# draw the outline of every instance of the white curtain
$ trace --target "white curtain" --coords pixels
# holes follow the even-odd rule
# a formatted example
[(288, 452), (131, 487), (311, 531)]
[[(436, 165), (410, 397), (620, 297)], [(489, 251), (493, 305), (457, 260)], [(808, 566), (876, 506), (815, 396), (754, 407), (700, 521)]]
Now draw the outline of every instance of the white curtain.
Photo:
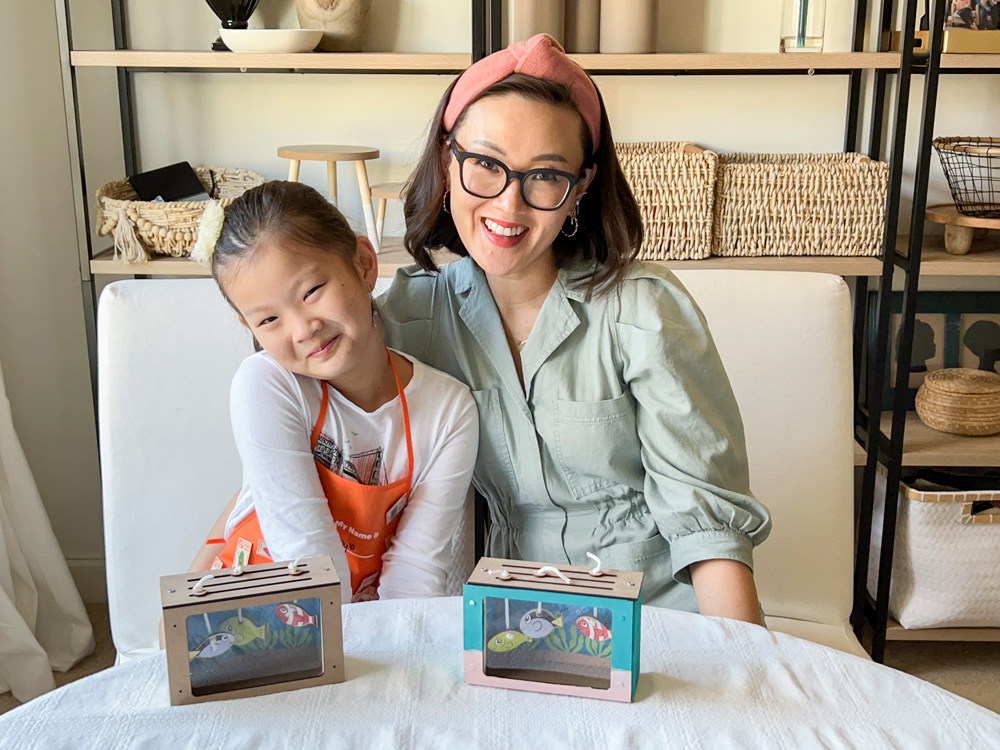
[(11, 411), (0, 368), (0, 693), (10, 690), (22, 703), (54, 688), (52, 670), (65, 671), (94, 650), (93, 633), (86, 611), (51, 527), (22, 448), (14, 429)]

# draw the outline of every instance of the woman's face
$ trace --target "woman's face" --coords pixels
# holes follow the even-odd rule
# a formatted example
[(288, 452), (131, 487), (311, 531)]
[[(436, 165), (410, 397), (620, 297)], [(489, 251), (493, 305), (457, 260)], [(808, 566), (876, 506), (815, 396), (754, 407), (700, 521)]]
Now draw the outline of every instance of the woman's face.
[[(445, 151), (451, 215), (461, 239), (474, 261), (491, 277), (524, 278), (538, 273), (551, 274), (553, 267), (552, 243), (562, 229), (593, 176), (593, 167), (575, 186), (561, 207), (555, 210), (540, 210), (527, 205), (522, 197), (520, 180), (512, 180), (501, 194), (493, 198), (480, 198), (465, 191), (460, 180), (459, 162), (446, 144)], [(575, 111), (527, 99), (517, 95), (489, 96), (471, 105), (461, 123), (450, 135), (459, 150), (488, 156), (515, 171), (548, 168), (579, 175), (584, 159), (581, 116)]]

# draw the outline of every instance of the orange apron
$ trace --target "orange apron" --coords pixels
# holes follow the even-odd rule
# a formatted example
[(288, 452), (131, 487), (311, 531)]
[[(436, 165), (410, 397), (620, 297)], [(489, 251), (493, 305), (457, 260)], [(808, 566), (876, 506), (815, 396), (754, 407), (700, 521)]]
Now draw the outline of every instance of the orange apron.
[[(409, 497), (413, 472), (413, 454), (406, 397), (390, 354), (389, 360), (395, 378), (403, 414), (408, 466), (406, 477), (386, 485), (363, 485), (341, 476), (316, 460), (316, 466), (328, 505), (345, 551), (351, 575), (352, 601), (376, 599), (383, 554), (389, 547), (398, 527), (402, 511)], [(224, 567), (231, 567), (242, 539), (251, 546), (246, 564), (272, 562), (255, 509), (234, 528), (219, 556)], [(321, 381), (323, 388), (320, 412), (311, 434), (311, 447), (314, 451), (327, 413), (329, 395), (327, 382)]]

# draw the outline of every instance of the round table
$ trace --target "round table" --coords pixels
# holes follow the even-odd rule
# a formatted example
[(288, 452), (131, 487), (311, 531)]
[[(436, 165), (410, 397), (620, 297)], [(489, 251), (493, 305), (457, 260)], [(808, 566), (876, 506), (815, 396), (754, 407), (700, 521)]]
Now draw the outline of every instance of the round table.
[(462, 680), (462, 627), (459, 598), (388, 601), (348, 605), (343, 610), (347, 680), (340, 684), (252, 698), (170, 707), (164, 657), (160, 655), (114, 667), (51, 692), (0, 717), (0, 747), (93, 748), (123, 747), (266, 748), (364, 747), (369, 748), (574, 748), (580, 750), (623, 748), (909, 748), (954, 750), (1000, 748), (1000, 716), (928, 683), (867, 660), (745, 623), (645, 607), (642, 614), (642, 662), (635, 703), (628, 704), (465, 685)]

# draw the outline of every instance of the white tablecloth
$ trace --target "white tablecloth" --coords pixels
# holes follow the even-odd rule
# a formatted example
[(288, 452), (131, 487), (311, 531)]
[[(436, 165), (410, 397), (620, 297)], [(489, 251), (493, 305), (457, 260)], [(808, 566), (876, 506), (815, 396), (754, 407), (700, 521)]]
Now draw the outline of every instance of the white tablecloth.
[(608, 748), (902, 748), (954, 750), (1000, 748), (1000, 716), (923, 681), (872, 662), (751, 625), (648, 607), (643, 610), (641, 675), (635, 704), (625, 704), (465, 685), (462, 680), (461, 604), (458, 598), (366, 603), (344, 607), (344, 626), (347, 680), (341, 684), (254, 698), (171, 708), (163, 654), (112, 668), (38, 698), (0, 718), (0, 748), (208, 748), (310, 750), (317, 747), (550, 749), (601, 750)]

